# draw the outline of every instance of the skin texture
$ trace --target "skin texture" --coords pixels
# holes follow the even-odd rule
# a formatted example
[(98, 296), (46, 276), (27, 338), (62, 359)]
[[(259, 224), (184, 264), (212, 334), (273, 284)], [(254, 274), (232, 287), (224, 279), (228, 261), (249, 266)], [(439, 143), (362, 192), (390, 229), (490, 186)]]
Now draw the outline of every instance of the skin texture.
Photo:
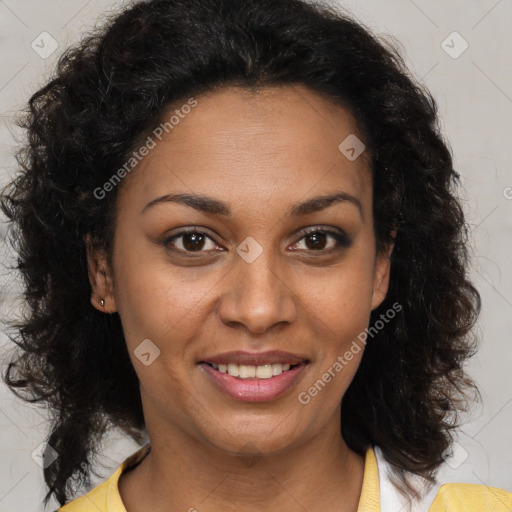
[[(119, 312), (132, 361), (139, 378), (145, 419), (153, 451), (138, 467), (122, 476), (118, 486), (128, 512), (189, 510), (192, 506), (201, 511), (356, 511), (362, 484), (365, 459), (348, 449), (341, 436), (340, 401), (357, 370), (362, 350), (305, 406), (297, 398), (325, 373), (368, 325), (371, 310), (381, 303), (388, 289), (390, 252), (377, 256), (373, 231), (371, 175), (366, 152), (351, 163), (337, 148), (342, 140), (358, 131), (353, 117), (345, 110), (303, 87), (266, 88), (256, 94), (237, 89), (226, 89), (197, 97), (198, 105), (146, 156), (123, 182), (118, 199), (112, 269), (101, 251), (89, 249), (89, 271), (93, 292), (91, 303), (102, 312)], [(264, 351), (278, 349), (306, 356), (310, 361), (295, 386), (278, 399), (258, 404), (234, 400), (217, 389), (196, 363), (205, 357), (232, 350)], [(178, 203), (163, 202), (144, 208), (152, 200), (170, 193), (198, 194), (215, 198), (230, 206), (231, 216), (208, 214)], [(323, 210), (294, 218), (286, 213), (295, 203), (341, 190), (360, 201), (361, 210), (352, 202), (343, 200)], [(193, 246), (182, 237), (165, 245), (165, 240), (192, 225), (209, 236), (190, 257), (178, 250)], [(330, 235), (316, 247), (303, 230), (316, 226), (336, 232), (344, 231), (351, 241), (350, 247), (340, 246)], [(144, 339), (150, 339), (162, 351), (150, 366), (144, 366), (133, 353)], [(249, 264), (237, 254), (236, 247), (250, 235), (264, 250), (256, 260)], [(255, 456), (250, 464), (239, 455)]]

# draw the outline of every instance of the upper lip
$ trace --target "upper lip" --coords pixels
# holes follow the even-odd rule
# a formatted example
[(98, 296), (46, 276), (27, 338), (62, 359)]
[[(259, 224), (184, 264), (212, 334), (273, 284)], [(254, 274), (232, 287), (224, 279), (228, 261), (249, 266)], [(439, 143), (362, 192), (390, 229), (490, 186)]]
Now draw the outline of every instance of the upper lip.
[(257, 366), (267, 364), (289, 364), (294, 365), (302, 363), (307, 363), (310, 361), (305, 357), (300, 355), (277, 350), (255, 353), (244, 351), (234, 351), (217, 354), (213, 356), (201, 359), (201, 362), (219, 364), (240, 364), (253, 366)]

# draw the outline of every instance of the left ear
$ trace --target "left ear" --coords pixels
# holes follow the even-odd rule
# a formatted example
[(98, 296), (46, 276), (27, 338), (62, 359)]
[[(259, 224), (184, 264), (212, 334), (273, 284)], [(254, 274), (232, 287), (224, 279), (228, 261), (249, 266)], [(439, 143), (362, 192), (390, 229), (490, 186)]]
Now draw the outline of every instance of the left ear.
[[(388, 291), (390, 274), (391, 260), (390, 260), (392, 252), (394, 248), (394, 243), (390, 243), (384, 252), (377, 255), (375, 265), (373, 289), (371, 305), (371, 310), (375, 309), (382, 303), (386, 296)], [(393, 239), (396, 237), (396, 231), (392, 231)]]

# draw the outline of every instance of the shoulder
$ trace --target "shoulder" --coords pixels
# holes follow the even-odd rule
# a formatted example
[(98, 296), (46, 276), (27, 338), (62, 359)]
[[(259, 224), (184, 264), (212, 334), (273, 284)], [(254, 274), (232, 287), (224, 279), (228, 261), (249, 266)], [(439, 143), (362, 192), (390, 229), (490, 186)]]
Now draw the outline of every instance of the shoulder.
[(391, 481), (391, 467), (384, 457), (379, 447), (375, 446), (374, 450), (378, 466), (381, 507), (381, 512), (403, 512), (410, 507), (411, 512), (512, 512), (512, 494), (502, 489), (471, 483), (439, 483), (429, 486), (424, 480), (417, 477), (412, 479), (418, 484), (419, 489), (423, 488), (422, 498), (418, 501), (410, 503), (401, 495)]
[(142, 461), (145, 456), (149, 454), (152, 446), (148, 443), (126, 459), (109, 478), (86, 494), (72, 501), (58, 509), (56, 512), (91, 512), (91, 510), (97, 510), (103, 512), (126, 512), (119, 493), (118, 482), (122, 473), (132, 469)]
[(452, 484), (445, 484), (441, 486), (429, 512), (456, 512), (460, 511), (469, 512), (508, 512), (512, 510), (512, 493), (506, 491), (498, 488), (475, 484), (469, 484), (456, 483)]
[(123, 508), (112, 508), (111, 504), (112, 498), (117, 487), (117, 483), (122, 471), (122, 464), (109, 478), (86, 494), (72, 501), (60, 508), (59, 508), (57, 512), (90, 512), (92, 509), (104, 512), (125, 512)]

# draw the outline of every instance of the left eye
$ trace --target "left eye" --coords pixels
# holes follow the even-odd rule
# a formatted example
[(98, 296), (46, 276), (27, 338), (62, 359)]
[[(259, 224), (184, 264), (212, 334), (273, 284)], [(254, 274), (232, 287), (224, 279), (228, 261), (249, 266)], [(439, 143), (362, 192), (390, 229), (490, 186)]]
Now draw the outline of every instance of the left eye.
[[(334, 250), (339, 247), (347, 247), (351, 244), (347, 237), (339, 233), (325, 230), (312, 230), (305, 234), (299, 241), (294, 244), (294, 250), (303, 248), (297, 246), (304, 242), (305, 246), (305, 250), (319, 251), (327, 251)], [(329, 245), (329, 238), (331, 242)]]

